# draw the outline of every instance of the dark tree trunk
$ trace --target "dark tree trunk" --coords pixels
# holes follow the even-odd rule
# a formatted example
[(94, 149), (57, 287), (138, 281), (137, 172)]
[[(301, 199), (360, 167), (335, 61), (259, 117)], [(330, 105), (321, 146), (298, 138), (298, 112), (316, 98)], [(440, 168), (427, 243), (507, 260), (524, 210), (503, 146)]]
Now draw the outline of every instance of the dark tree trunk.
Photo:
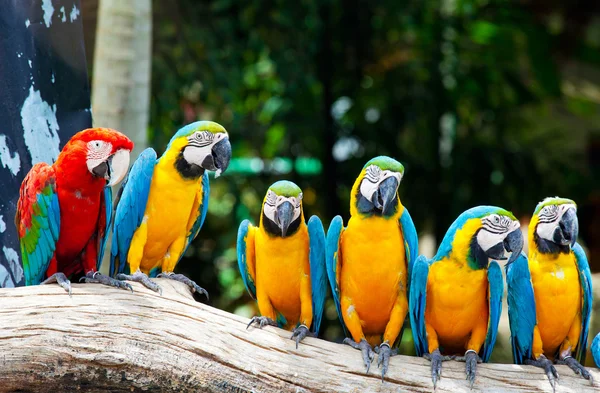
[(74, 133), (91, 126), (90, 95), (84, 49), (80, 0), (53, 0), (53, 2), (10, 0), (2, 2), (0, 16), (0, 182), (0, 278), (0, 287), (12, 287), (25, 284), (19, 254), (19, 243), (14, 222), (15, 210), (21, 182), (33, 165), (39, 162), (53, 163), (61, 149)]

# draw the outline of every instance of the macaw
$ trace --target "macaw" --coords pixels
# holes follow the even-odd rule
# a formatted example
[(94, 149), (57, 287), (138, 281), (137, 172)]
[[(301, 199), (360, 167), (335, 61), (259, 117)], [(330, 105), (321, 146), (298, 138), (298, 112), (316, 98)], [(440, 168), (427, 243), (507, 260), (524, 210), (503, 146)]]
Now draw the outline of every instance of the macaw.
[(227, 131), (218, 123), (207, 121), (198, 121), (185, 126), (176, 132), (170, 141), (164, 154), (158, 159), (155, 150), (150, 148), (143, 151), (133, 165), (120, 189), (114, 221), (110, 266), (110, 275), (116, 275), (120, 279), (139, 282), (151, 290), (162, 293), (161, 287), (148, 277), (164, 277), (185, 283), (194, 292), (202, 293), (208, 296), (207, 292), (193, 281), (181, 274), (173, 274), (175, 267), (193, 240), (199, 233), (207, 214), (209, 197), (209, 184), (208, 171), (215, 171), (216, 176), (227, 169), (231, 158), (231, 148)]
[(592, 343), (591, 350), (595, 363), (598, 368), (600, 368), (600, 334), (596, 335)]
[(71, 284), (68, 277), (83, 272), (86, 276), (81, 278), (88, 282), (95, 282), (126, 289), (132, 289), (129, 284), (113, 279), (98, 272), (102, 261), (107, 234), (110, 225), (112, 209), (112, 194), (111, 187), (122, 180), (129, 166), (129, 156), (134, 143), (120, 132), (105, 128), (91, 128), (77, 133), (65, 145), (54, 164), (36, 163), (22, 181), (15, 220), (20, 242), (26, 285), (57, 283), (71, 295)]
[[(518, 257), (523, 247), (523, 239), (519, 222), (512, 213), (495, 206), (478, 206), (463, 212), (449, 228), (435, 256), (430, 260), (421, 255), (416, 261), (412, 272), (410, 294), (410, 321), (417, 355), (431, 360), (431, 373), (434, 386), (441, 377), (442, 361), (452, 359), (466, 362), (466, 374), (472, 388), (476, 375), (477, 363), (489, 361), (496, 340), (502, 305), (503, 287), (502, 271), (497, 261), (508, 259), (509, 263)], [(466, 350), (463, 357), (447, 356), (459, 353)]]
[(402, 336), (402, 330), (408, 308), (407, 291), (411, 269), (418, 252), (418, 241), (416, 229), (408, 211), (402, 204), (398, 195), (398, 188), (404, 173), (403, 165), (390, 157), (379, 156), (366, 163), (352, 188), (350, 198), (350, 219), (347, 227), (343, 228), (343, 220), (339, 215), (333, 219), (327, 233), (326, 258), (328, 276), (339, 317), (347, 337), (343, 342), (361, 351), (367, 374), (375, 353), (379, 353), (378, 366), (383, 365), (381, 372), (382, 380), (386, 374), (391, 356), (395, 355)]
[(252, 225), (249, 220), (245, 220), (240, 224), (237, 240), (237, 250), (238, 266), (246, 288), (251, 296), (256, 299), (261, 316), (252, 318), (247, 327), (255, 323), (261, 328), (267, 324), (293, 331), (291, 339), (296, 341), (296, 349), (301, 340), (310, 334), (309, 329), (312, 325), (312, 335), (317, 336), (320, 327), (326, 297), (327, 281), (325, 262), (325, 233), (320, 219), (313, 215), (306, 226), (302, 203), (303, 192), (297, 185), (289, 181), (279, 181), (270, 186), (264, 198), (258, 227)]
[(555, 197), (545, 199), (537, 205), (529, 225), (528, 237), (529, 257), (523, 255), (511, 264), (507, 264), (508, 307), (514, 363), (531, 365), (543, 368), (554, 390), (558, 374), (551, 360), (555, 359), (556, 364), (566, 364), (576, 373), (591, 381), (593, 376), (579, 363), (584, 363), (585, 358), (592, 306), (592, 285), (590, 269), (585, 253), (577, 242), (578, 230), (578, 222), (575, 202), (569, 199)]

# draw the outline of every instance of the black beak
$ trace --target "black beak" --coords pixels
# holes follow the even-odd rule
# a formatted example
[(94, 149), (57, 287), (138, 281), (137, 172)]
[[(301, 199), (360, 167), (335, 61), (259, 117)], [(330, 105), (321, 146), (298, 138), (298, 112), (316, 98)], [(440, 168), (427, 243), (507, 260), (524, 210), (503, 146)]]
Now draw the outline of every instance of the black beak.
[(382, 182), (379, 186), (377, 191), (373, 194), (371, 202), (372, 202), (374, 206), (384, 214), (390, 213), (387, 211), (390, 206), (392, 206), (397, 194), (397, 191), (399, 184), (398, 180), (394, 177), (389, 177)]
[(228, 137), (226, 137), (220, 141), (212, 147), (211, 154), (206, 156), (203, 161), (201, 166), (206, 170), (215, 171), (220, 170), (221, 173), (226, 171), (231, 159), (232, 151), (230, 143)]
[(294, 209), (291, 203), (286, 201), (277, 207), (276, 215), (275, 219), (277, 224), (281, 230), (282, 237), (285, 237), (288, 229), (293, 219), (294, 213)]
[(104, 161), (94, 168), (93, 167), (92, 172), (96, 177), (100, 177), (103, 178), (108, 181), (110, 178), (111, 174), (111, 170), (110, 163), (112, 159), (111, 155), (108, 160)]
[(563, 215), (559, 223), (559, 225), (555, 230), (553, 238), (553, 242), (564, 246), (569, 245), (574, 246), (578, 236), (578, 219), (574, 208), (569, 208)]
[(503, 242), (504, 249), (508, 252), (512, 253), (507, 263), (509, 264), (513, 262), (518, 258), (522, 251), (524, 242), (521, 230), (522, 229), (518, 228), (507, 235)]

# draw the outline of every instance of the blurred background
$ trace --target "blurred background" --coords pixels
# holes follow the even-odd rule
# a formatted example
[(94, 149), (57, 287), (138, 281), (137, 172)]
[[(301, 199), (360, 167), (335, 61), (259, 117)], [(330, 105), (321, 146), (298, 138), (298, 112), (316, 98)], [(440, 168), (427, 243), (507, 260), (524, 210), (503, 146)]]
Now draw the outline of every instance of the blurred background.
[[(256, 306), (246, 292), (238, 271), (235, 246), (238, 225), (246, 217), (257, 223), (267, 186), (280, 179), (294, 180), (304, 191), (304, 214), (321, 216), (326, 228), (335, 214), (349, 219), (349, 190), (364, 164), (375, 155), (390, 155), (405, 164), (405, 176), (399, 190), (402, 203), (410, 210), (420, 236), (420, 252), (431, 257), (452, 221), (464, 210), (479, 204), (498, 205), (514, 212), (525, 229), (536, 204), (547, 196), (569, 197), (578, 203), (581, 243), (587, 251), (593, 272), (600, 272), (600, 3), (594, 0), (564, 1), (444, 0), (437, 2), (420, 1), (310, 0), (197, 1), (193, 0), (150, 1), (86, 0), (80, 4), (95, 125), (115, 127), (135, 139), (138, 152), (147, 145), (162, 153), (171, 136), (183, 125), (200, 119), (218, 121), (229, 131), (234, 157), (226, 174), (211, 181), (209, 212), (203, 229), (177, 268), (210, 292), (210, 305), (248, 317), (257, 314)], [(330, 298), (322, 337), (340, 342), (343, 334)], [(508, 323), (505, 317), (493, 361), (510, 362)], [(408, 330), (402, 343), (403, 353), (415, 353)], [(600, 330), (599, 320), (590, 333)]]

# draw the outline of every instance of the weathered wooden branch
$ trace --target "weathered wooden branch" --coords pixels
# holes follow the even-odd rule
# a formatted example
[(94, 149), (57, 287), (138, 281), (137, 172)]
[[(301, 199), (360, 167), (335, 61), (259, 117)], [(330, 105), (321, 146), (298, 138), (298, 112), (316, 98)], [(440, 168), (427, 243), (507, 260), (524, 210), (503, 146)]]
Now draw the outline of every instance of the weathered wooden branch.
[[(297, 350), (289, 332), (271, 327), (246, 330), (247, 319), (195, 302), (186, 286), (176, 282), (159, 278), (163, 291), (162, 297), (134, 283), (135, 293), (92, 284), (75, 285), (71, 299), (59, 286), (53, 285), (0, 290), (0, 392), (130, 392), (135, 391), (180, 392), (395, 392), (403, 391), (432, 392), (429, 364), (425, 360), (413, 357), (397, 356), (392, 358), (386, 382), (382, 383), (375, 364), (369, 375), (365, 374), (359, 352), (347, 346), (307, 337)], [(552, 391), (541, 369), (512, 365), (484, 364), (479, 366), (477, 379), (473, 391), (500, 392), (523, 391)], [(445, 362), (443, 378), (438, 384), (437, 392), (469, 391), (463, 363)], [(561, 377), (557, 391), (598, 391), (587, 382), (561, 365), (558, 369)], [(593, 370), (594, 378), (600, 382), (600, 372)]]

